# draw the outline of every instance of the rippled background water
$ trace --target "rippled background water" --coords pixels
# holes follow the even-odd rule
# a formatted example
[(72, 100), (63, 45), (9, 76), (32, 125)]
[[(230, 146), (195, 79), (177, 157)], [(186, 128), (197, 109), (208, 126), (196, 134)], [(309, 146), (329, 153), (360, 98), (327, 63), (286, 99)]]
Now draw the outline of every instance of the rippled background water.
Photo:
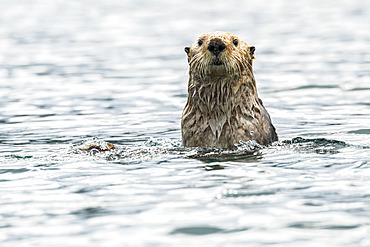
[[(361, 0), (243, 1), (126, 1), (102, 0), (96, 1), (34, 0), (22, 1), (0, 0), (0, 246), (348, 246), (370, 246), (370, 12), (370, 2)], [(222, 30), (234, 33), (257, 48), (254, 68), (260, 97), (269, 111), (281, 139), (280, 143), (251, 154), (241, 152), (227, 155), (207, 150), (185, 149), (181, 147), (180, 120), (187, 93), (187, 63), (183, 48), (193, 42), (203, 32)], [(97, 155), (75, 151), (90, 144), (106, 145), (108, 141), (116, 145), (117, 150)]]

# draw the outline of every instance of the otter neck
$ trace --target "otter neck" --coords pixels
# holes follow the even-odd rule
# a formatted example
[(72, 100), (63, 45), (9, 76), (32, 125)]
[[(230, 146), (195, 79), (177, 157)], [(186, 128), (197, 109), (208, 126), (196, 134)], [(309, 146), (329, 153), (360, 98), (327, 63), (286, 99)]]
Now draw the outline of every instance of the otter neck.
[(242, 73), (241, 75), (215, 76), (202, 77), (196, 74), (189, 73), (188, 98), (187, 106), (192, 111), (198, 111), (203, 115), (207, 116), (212, 115), (228, 114), (241, 105), (246, 106), (242, 102), (246, 100), (252, 102), (252, 106), (254, 102), (258, 102), (258, 99), (255, 81), (253, 74)]

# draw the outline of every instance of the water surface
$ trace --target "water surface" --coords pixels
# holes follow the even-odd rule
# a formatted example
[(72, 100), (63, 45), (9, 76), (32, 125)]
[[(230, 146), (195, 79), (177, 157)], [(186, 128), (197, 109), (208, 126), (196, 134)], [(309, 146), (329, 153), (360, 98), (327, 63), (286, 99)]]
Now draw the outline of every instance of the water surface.
[[(236, 1), (93, 1), (18, 1), (1, 0), (0, 16), (0, 246), (311, 246), (370, 246), (370, 38), (369, 27), (370, 5), (365, 1)], [(270, 114), (280, 137), (280, 142), (262, 149), (252, 142), (241, 145), (237, 151), (231, 152), (214, 149), (191, 149), (181, 147), (180, 114), (187, 98), (187, 65), (184, 47), (189, 45), (202, 33), (215, 30), (229, 31), (238, 35), (249, 44), (257, 47), (254, 68), (259, 94)], [(103, 153), (78, 151), (91, 144), (104, 146), (113, 143), (118, 149)]]

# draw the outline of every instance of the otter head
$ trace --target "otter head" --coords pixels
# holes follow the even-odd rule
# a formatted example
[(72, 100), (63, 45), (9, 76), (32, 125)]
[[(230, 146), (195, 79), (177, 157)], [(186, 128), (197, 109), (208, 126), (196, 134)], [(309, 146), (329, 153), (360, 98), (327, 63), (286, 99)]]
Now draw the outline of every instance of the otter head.
[(202, 77), (213, 77), (241, 75), (245, 70), (251, 72), (252, 61), (254, 56), (255, 47), (249, 46), (243, 41), (233, 34), (225, 32), (211, 32), (202, 35), (189, 47), (185, 47), (185, 51), (188, 56), (188, 61), (190, 68), (190, 72), (198, 75)]

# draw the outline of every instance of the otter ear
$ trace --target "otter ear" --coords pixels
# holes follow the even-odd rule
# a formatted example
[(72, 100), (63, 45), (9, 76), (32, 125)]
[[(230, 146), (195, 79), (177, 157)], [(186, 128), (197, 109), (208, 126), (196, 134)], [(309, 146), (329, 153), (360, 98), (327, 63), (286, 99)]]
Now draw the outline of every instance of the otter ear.
[(187, 54), (189, 54), (190, 50), (190, 47), (185, 47), (184, 49)]
[(250, 47), (249, 48), (249, 52), (252, 59), (255, 59), (254, 55), (255, 49), (255, 48), (256, 47), (252, 46)]

